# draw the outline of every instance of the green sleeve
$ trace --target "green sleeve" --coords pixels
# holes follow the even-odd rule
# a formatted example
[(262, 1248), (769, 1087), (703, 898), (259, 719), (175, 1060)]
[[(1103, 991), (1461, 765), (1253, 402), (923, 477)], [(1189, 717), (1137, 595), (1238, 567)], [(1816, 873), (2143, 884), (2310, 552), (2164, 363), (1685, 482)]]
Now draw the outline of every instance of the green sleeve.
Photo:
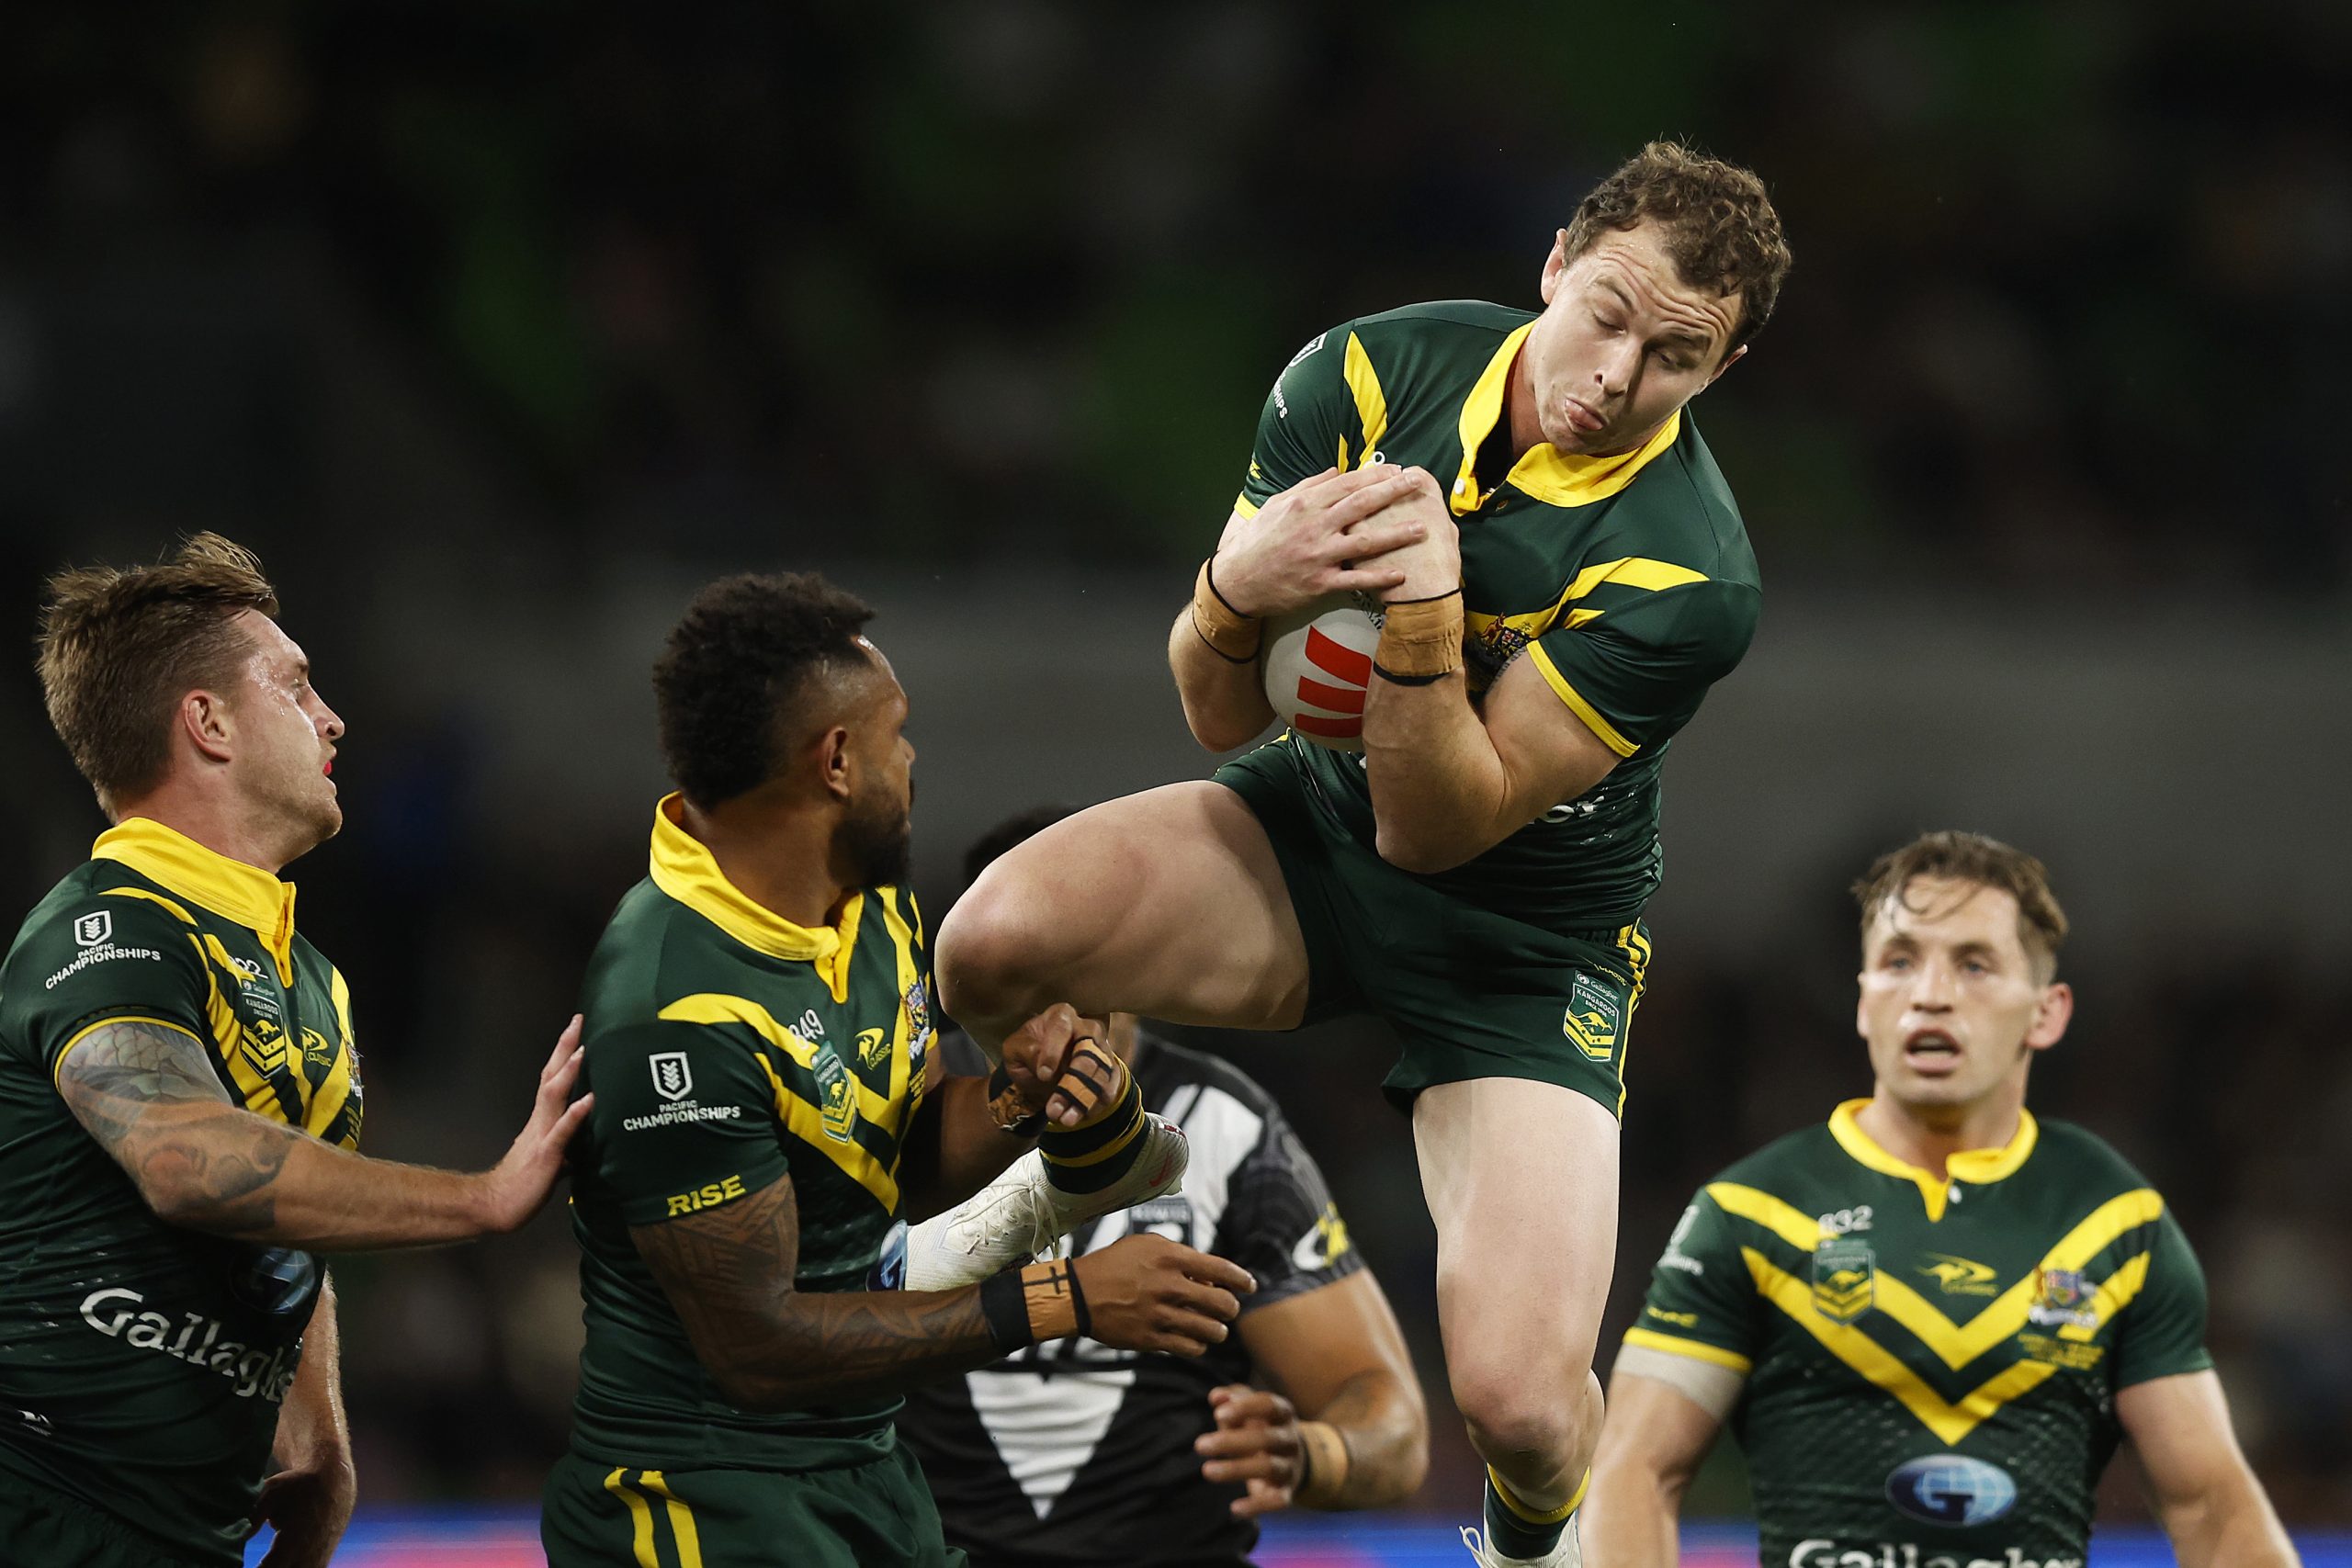
[(1746, 585), (1701, 580), (1654, 591), (1603, 582), (1594, 597), (1619, 601), (1574, 628), (1556, 628), (1538, 638), (1530, 654), (1555, 692), (1621, 758), (1668, 739), (1695, 714), (1709, 686), (1736, 666), (1753, 637), (1761, 596)]
[(1340, 442), (1361, 432), (1352, 395), (1344, 379), (1345, 354), (1351, 326), (1344, 323), (1315, 337), (1294, 356), (1276, 380), (1262, 409), (1250, 465), (1235, 509), (1252, 513), (1276, 494), (1335, 466), (1340, 460)]
[(1758, 1298), (1730, 1219), (1703, 1190), (1683, 1213), (1656, 1265), (1641, 1314), (1626, 1337), (1626, 1344), (1688, 1355), (1747, 1372), (1757, 1354), (1762, 1327)]
[(787, 1170), (774, 1107), (775, 1090), (761, 1065), (759, 1049), (724, 1026), (658, 1022), (619, 1028), (588, 1042), (588, 1079), (596, 1099), (591, 1117), (596, 1175), (617, 1197), (625, 1222), (644, 1224), (719, 1205), (769, 1186)]
[(2121, 1310), (2116, 1334), (2113, 1373), (2114, 1386), (2120, 1388), (2157, 1378), (2210, 1370), (2213, 1362), (2203, 1343), (2209, 1294), (2201, 1267), (2169, 1208), (2159, 1218), (2148, 1255), (2148, 1272), (2141, 1292)]
[(133, 893), (93, 893), (34, 932), (28, 932), (9, 964), (6, 986), (9, 1036), (28, 1047), (44, 1070), (53, 1075), (64, 1051), (96, 1026), (110, 1020), (144, 1019), (174, 1027), (209, 1044), (207, 964), (195, 942), (195, 929), (164, 906)]

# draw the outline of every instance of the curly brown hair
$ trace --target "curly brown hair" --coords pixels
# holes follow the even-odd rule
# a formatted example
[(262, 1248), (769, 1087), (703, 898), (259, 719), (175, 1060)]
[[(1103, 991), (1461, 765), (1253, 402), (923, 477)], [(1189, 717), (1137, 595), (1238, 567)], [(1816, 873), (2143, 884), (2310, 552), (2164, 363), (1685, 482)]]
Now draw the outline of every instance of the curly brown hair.
[(1609, 231), (1627, 230), (1648, 219), (1661, 226), (1666, 251), (1687, 286), (1741, 295), (1742, 310), (1723, 353), (1726, 357), (1756, 334), (1770, 318), (1792, 258), (1762, 179), (1752, 172), (1670, 141), (1652, 141), (1586, 196), (1566, 229), (1566, 258), (1573, 262)]
[(2058, 952), (2068, 933), (2070, 924), (2049, 886), (2047, 869), (2038, 858), (1984, 835), (1954, 830), (1927, 832), (1905, 846), (1879, 857), (1850, 890), (1860, 907), (1864, 934), (1887, 902), (1902, 898), (1910, 882), (1920, 877), (1971, 883), (2007, 893), (2017, 901), (2020, 941), (2044, 984), (2055, 975)]
[(232, 622), (245, 609), (276, 617), (278, 598), (254, 554), (215, 533), (204, 532), (187, 539), (168, 561), (124, 570), (101, 566), (67, 570), (49, 580), (38, 642), (38, 670), (51, 722), (107, 814), (161, 784), (169, 765), (171, 716), (184, 695), (194, 689), (229, 686), (254, 644)]
[(760, 786), (775, 774), (791, 719), (816, 680), (863, 664), (868, 657), (857, 644), (862, 628), (874, 615), (868, 605), (814, 573), (734, 576), (713, 582), (697, 593), (669, 637), (653, 673), (662, 747), (672, 780), (696, 807), (711, 808)]

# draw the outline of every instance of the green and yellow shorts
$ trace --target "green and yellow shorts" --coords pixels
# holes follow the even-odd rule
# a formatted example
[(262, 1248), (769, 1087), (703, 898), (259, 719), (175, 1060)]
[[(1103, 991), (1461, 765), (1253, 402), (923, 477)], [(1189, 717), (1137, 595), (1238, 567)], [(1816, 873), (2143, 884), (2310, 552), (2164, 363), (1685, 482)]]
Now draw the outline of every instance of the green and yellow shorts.
[(1269, 835), (1306, 941), (1311, 972), (1306, 1023), (1354, 1012), (1380, 1016), (1404, 1038), (1404, 1051), (1382, 1085), (1391, 1102), (1408, 1112), (1416, 1095), (1433, 1085), (1490, 1077), (1521, 1078), (1562, 1085), (1623, 1114), (1624, 1055), (1634, 1012), (1642, 994), (1651, 943), (1641, 922), (1587, 930), (1553, 930), (1464, 899), (1378, 858), (1311, 794), (1311, 786), (1279, 747), (1262, 747), (1217, 769), (1214, 779), (1238, 793)]
[(890, 1454), (865, 1463), (802, 1472), (732, 1469), (648, 1470), (615, 1466), (568, 1453), (558, 1461), (544, 1488), (541, 1535), (549, 1568), (959, 1568), (966, 1559), (944, 1546), (939, 1517), (914, 1458), (895, 1445)]

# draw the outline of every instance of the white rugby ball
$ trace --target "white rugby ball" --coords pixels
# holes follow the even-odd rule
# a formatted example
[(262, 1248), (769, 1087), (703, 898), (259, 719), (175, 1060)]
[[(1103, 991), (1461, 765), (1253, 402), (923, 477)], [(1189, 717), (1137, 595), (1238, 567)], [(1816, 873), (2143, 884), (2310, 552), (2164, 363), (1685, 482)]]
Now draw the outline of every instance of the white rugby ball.
[(1261, 653), (1262, 686), (1279, 722), (1305, 739), (1336, 750), (1360, 753), (1365, 697), (1382, 619), (1377, 601), (1350, 593), (1329, 598), (1285, 616), (1270, 617)]

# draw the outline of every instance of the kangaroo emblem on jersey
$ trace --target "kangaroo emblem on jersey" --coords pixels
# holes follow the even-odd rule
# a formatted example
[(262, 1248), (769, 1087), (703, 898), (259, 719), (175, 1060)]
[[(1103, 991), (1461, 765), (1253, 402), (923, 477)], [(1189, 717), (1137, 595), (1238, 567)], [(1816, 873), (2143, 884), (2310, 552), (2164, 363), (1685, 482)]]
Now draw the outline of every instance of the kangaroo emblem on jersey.
[(691, 1092), (693, 1085), (688, 1057), (682, 1052), (666, 1052), (650, 1055), (648, 1059), (654, 1087), (663, 1100), (673, 1101), (683, 1100)]
[(1617, 998), (1608, 987), (1589, 976), (1579, 974), (1575, 977), (1563, 1025), (1564, 1034), (1590, 1058), (1606, 1061), (1613, 1055), (1621, 1025), (1621, 1010)]
[(849, 1142), (857, 1116), (854, 1085), (850, 1074), (830, 1046), (820, 1046), (810, 1066), (820, 1091), (820, 1109), (823, 1128), (828, 1136), (839, 1142)]
[(1870, 1245), (1844, 1237), (1823, 1241), (1815, 1253), (1812, 1281), (1814, 1307), (1820, 1314), (1838, 1324), (1851, 1324), (1871, 1310), (1874, 1303), (1875, 1256)]
[(264, 1074), (274, 1073), (287, 1066), (288, 1040), (281, 1027), (273, 1020), (264, 1017), (244, 1025), (242, 1032), (242, 1052), (255, 1069)]

